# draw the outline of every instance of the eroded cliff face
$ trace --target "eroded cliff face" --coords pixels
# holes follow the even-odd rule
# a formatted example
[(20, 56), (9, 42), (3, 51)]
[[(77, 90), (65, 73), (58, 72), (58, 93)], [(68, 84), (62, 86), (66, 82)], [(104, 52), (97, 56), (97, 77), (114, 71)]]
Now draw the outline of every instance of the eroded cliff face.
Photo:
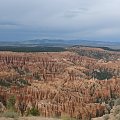
[[(27, 111), (33, 107), (37, 108), (39, 111), (41, 116), (48, 117), (56, 117), (67, 116), (73, 118), (85, 120), (89, 120), (92, 118), (98, 117), (104, 115), (105, 113), (109, 113), (114, 104), (113, 100), (120, 96), (120, 62), (118, 58), (112, 60), (106, 61), (102, 59), (97, 59), (90, 57), (85, 56), (81, 56), (76, 53), (71, 52), (51, 53), (19, 53), (5, 52), (1, 52), (0, 55), (0, 103), (1, 101), (6, 108), (6, 103), (10, 96), (14, 95), (16, 97), (16, 101), (15, 106), (17, 111), (21, 113), (22, 109), (25, 116)], [(117, 52), (114, 56), (120, 57)]]

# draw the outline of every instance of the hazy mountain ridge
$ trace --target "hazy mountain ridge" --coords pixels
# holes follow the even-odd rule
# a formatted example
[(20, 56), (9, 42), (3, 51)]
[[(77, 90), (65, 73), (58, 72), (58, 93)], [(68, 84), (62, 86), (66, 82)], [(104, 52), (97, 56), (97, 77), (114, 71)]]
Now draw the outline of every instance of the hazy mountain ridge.
[(49, 46), (54, 47), (52, 46), (59, 47), (66, 47), (76, 45), (82, 45), (89, 46), (104, 47), (108, 47), (116, 49), (119, 49), (120, 47), (120, 42), (110, 42), (98, 41), (94, 41), (90, 40), (92, 41), (86, 40), (67, 40), (53, 39), (55, 40), (49, 39), (36, 39), (34, 40), (19, 41), (15, 41), (3, 42), (5, 41), (1, 42), (3, 41), (0, 42), (0, 46), (47, 46), (45, 47)]

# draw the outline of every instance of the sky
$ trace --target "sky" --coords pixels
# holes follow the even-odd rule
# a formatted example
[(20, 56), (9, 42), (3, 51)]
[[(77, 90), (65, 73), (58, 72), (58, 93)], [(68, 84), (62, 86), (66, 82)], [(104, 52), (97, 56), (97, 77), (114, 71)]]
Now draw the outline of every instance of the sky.
[(112, 41), (120, 41), (120, 0), (0, 0), (0, 41), (19, 41), (23, 40), (42, 39), (70, 39), (91, 40)]

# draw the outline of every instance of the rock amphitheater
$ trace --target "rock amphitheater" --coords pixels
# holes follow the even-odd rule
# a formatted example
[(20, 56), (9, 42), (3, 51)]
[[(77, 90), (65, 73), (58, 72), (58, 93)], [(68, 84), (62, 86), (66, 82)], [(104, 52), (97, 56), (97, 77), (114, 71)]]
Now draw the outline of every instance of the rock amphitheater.
[[(3, 105), (4, 109), (0, 111), (1, 112), (6, 111), (7, 101), (11, 96), (15, 96), (16, 99), (15, 104), (15, 108), (18, 113), (22, 116), (26, 116), (28, 111), (33, 107), (39, 110), (40, 116), (54, 118), (52, 117), (61, 118), (65, 116), (79, 120), (90, 120), (93, 118), (100, 117), (107, 113), (109, 114), (114, 105), (114, 100), (120, 97), (120, 52), (111, 52), (99, 49), (84, 48), (80, 49), (78, 46), (77, 48), (72, 48), (68, 51), (64, 52), (28, 53), (4, 52), (0, 52), (0, 101)], [(98, 58), (94, 55), (99, 52), (100, 57)]]

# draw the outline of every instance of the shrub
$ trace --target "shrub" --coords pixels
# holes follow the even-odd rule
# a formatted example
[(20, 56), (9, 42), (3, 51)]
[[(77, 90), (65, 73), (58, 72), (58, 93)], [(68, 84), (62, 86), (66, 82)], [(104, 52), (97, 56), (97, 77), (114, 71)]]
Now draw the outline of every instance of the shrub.
[[(97, 71), (92, 72), (94, 73), (93, 76), (99, 80), (103, 80), (112, 78), (113, 75), (109, 72), (106, 70), (100, 70), (99, 72)], [(95, 75), (94, 76), (94, 74), (95, 74)]]
[(11, 96), (8, 100), (7, 103), (7, 108), (13, 110), (15, 109), (15, 103), (16, 99), (15, 96)]
[(0, 86), (8, 87), (8, 88), (12, 85), (10, 83), (6, 81), (0, 80)]
[(4, 113), (3, 114), (2, 116), (4, 117), (11, 118), (18, 118), (19, 117), (18, 113), (11, 111), (7, 111)]
[(30, 114), (34, 116), (39, 116), (40, 114), (38, 109), (34, 107), (29, 111), (29, 115)]
[(120, 105), (120, 98), (118, 98), (117, 100), (116, 98), (115, 105), (115, 106)]
[(70, 118), (68, 117), (63, 117), (62, 120), (70, 120)]
[(120, 114), (120, 106), (117, 106), (114, 111), (114, 115)]

